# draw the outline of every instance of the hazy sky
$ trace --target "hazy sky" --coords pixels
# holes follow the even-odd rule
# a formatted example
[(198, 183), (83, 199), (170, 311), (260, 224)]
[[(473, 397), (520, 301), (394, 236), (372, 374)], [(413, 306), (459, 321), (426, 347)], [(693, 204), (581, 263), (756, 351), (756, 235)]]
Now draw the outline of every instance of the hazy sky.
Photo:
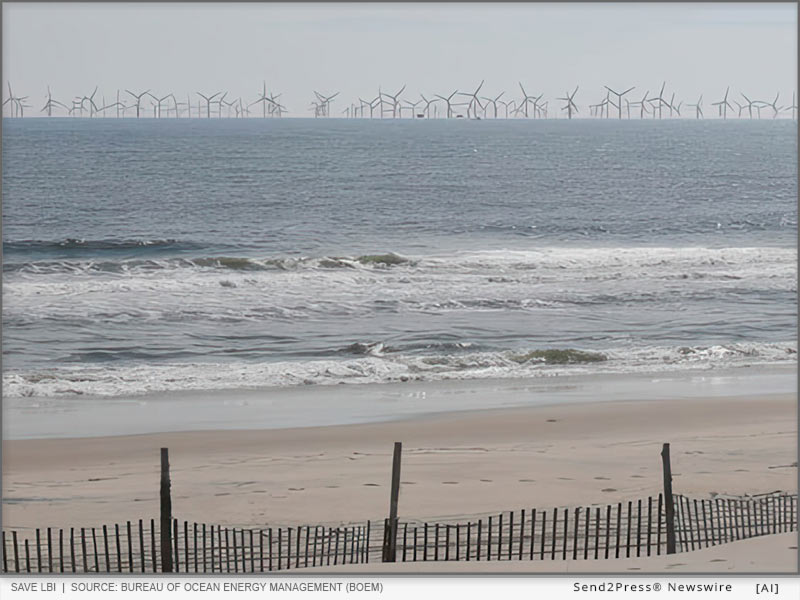
[(74, 96), (88, 94), (97, 84), (110, 102), (117, 89), (151, 90), (158, 95), (195, 93), (228, 90), (229, 96), (255, 100), (265, 79), (269, 90), (283, 93), (282, 99), (294, 115), (307, 116), (314, 89), (324, 93), (341, 92), (335, 113), (358, 97), (373, 98), (379, 86), (392, 93), (407, 83), (406, 98), (473, 88), (483, 79), (487, 80), (481, 95), (493, 96), (504, 90), (519, 97), (519, 80), (529, 93), (553, 98), (580, 85), (576, 101), (580, 107), (601, 100), (604, 84), (617, 88), (637, 86), (636, 94), (657, 90), (664, 79), (683, 101), (692, 102), (703, 92), (707, 109), (731, 85), (734, 92), (771, 100), (779, 90), (786, 104), (796, 88), (797, 10), (796, 3), (710, 4), (410, 4), (30, 4), (3, 2), (3, 83), (10, 81), (16, 96), (28, 95), (35, 111), (42, 107), (48, 83), (55, 97), (66, 103)]

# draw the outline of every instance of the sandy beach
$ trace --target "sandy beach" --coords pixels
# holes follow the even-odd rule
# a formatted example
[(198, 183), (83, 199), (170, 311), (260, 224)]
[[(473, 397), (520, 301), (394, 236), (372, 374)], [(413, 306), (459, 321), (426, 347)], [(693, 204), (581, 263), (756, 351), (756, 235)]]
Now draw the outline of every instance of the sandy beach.
[(796, 492), (796, 394), (757, 395), (569, 404), (440, 414), (389, 422), (321, 427), (256, 430), (183, 432), (87, 438), (8, 440), (3, 441), (3, 527), (92, 526), (158, 516), (159, 447), (170, 449), (174, 516), (182, 520), (242, 526), (341, 523), (384, 518), (388, 510), (392, 442), (404, 442), (399, 516), (418, 519), (473, 514), (538, 506), (576, 506), (644, 497), (662, 490), (661, 442), (671, 442), (675, 492), (700, 498), (718, 494), (753, 494), (777, 491)]

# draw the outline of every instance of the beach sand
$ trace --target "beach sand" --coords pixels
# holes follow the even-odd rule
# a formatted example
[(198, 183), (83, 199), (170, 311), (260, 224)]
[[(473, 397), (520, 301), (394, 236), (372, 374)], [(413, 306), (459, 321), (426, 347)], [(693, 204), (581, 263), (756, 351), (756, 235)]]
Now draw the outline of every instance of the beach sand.
[(173, 515), (182, 520), (237, 526), (286, 525), (358, 522), (385, 518), (388, 511), (392, 442), (403, 441), (400, 518), (428, 519), (535, 507), (574, 506), (614, 502), (659, 494), (662, 488), (661, 443), (670, 441), (675, 492), (703, 499), (718, 494), (754, 494), (776, 491), (797, 492), (796, 394), (573, 404), (442, 414), (391, 422), (292, 429), (185, 432), (90, 438), (5, 440), (3, 444), (3, 528), (91, 526), (158, 517), (159, 448), (170, 448)]

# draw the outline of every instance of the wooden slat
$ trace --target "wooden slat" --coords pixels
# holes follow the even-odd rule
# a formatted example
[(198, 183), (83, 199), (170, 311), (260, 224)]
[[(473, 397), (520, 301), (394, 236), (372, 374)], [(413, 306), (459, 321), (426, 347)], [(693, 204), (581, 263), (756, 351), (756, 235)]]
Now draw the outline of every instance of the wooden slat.
[(15, 566), (15, 572), (18, 573), (20, 572), (19, 554), (18, 547), (17, 532), (12, 530), (12, 537), (13, 547)]
[(481, 556), (481, 548), (482, 526), (482, 519), (478, 519), (477, 533), (476, 556), (476, 560), (480, 562)]
[(107, 526), (103, 525), (104, 550), (105, 560), (106, 572), (111, 572), (111, 565), (109, 549), (108, 536)]
[(26, 538), (24, 541), (25, 560), (26, 568), (26, 573), (31, 573), (31, 562), (30, 557), (29, 540)]
[(117, 544), (117, 573), (122, 573), (122, 549), (119, 542), (119, 523), (114, 523), (114, 538)]
[(604, 558), (607, 559), (609, 558), (610, 550), (610, 543), (611, 533), (610, 529), (611, 525), (611, 515), (612, 507), (609, 503), (606, 508), (606, 518), (605, 541), (605, 547)]
[(657, 532), (656, 551), (657, 555), (661, 555), (661, 544), (662, 522), (663, 496), (660, 492), (658, 497), (657, 516)]
[(546, 531), (547, 511), (543, 509), (542, 514), (542, 525), (541, 529), (540, 550), (540, 559), (544, 561), (545, 553), (546, 535)]
[(81, 546), (83, 562), (83, 571), (84, 573), (88, 572), (88, 561), (86, 541), (85, 528), (80, 528), (81, 536)]
[[(52, 534), (51, 527), (47, 527), (47, 532), (48, 557), (48, 572), (53, 573), (53, 555), (52, 538)], [(3, 544), (3, 553), (5, 557), (5, 544)]]
[(577, 560), (578, 552), (578, 538), (580, 519), (581, 508), (576, 508), (574, 511), (574, 517), (573, 540), (573, 552), (572, 556), (573, 560)]
[[(133, 539), (131, 522), (127, 520), (127, 536), (128, 554), (128, 558), (129, 572), (132, 573), (134, 569), (133, 562)], [(74, 553), (73, 555), (73, 573), (74, 571)]]
[(639, 557), (641, 556), (641, 541), (642, 507), (642, 503), (641, 499), (638, 499), (637, 504), (637, 518), (636, 541), (636, 556)]
[(157, 573), (157, 555), (156, 534), (155, 519), (150, 519), (150, 534), (151, 556), (151, 561), (153, 573)]
[(140, 556), (140, 560), (141, 572), (144, 573), (146, 569), (146, 560), (144, 540), (143, 521), (141, 518), (138, 522), (139, 530), (139, 538)]
[(600, 507), (597, 507), (595, 513), (595, 534), (594, 555), (594, 559), (597, 560), (599, 555), (599, 549), (600, 527)]
[(518, 555), (518, 560), (522, 560), (523, 554), (524, 539), (525, 525), (525, 509), (521, 509), (521, 514), (519, 530)]

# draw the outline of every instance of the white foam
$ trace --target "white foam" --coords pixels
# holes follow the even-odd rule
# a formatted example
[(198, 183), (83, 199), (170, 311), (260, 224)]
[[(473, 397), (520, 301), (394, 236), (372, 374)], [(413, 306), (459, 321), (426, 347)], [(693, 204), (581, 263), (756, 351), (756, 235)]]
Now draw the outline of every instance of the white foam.
[(710, 370), (757, 365), (796, 364), (797, 342), (776, 343), (740, 343), (702, 347), (650, 347), (635, 349), (609, 349), (601, 352), (608, 357), (607, 361), (564, 365), (548, 365), (536, 360), (519, 363), (520, 352), (480, 352), (452, 355), (412, 356), (390, 353), (346, 360), (326, 360), (261, 363), (182, 363), (130, 366), (103, 365), (99, 366), (79, 365), (32, 371), (6, 371), (3, 375), (3, 392), (8, 397), (44, 397), (90, 395), (113, 396), (173, 391), (280, 387), (300, 385), (329, 385), (343, 383), (378, 383), (417, 380), (476, 379), (522, 377), (555, 377), (567, 375), (602, 373), (656, 373), (687, 370)]

